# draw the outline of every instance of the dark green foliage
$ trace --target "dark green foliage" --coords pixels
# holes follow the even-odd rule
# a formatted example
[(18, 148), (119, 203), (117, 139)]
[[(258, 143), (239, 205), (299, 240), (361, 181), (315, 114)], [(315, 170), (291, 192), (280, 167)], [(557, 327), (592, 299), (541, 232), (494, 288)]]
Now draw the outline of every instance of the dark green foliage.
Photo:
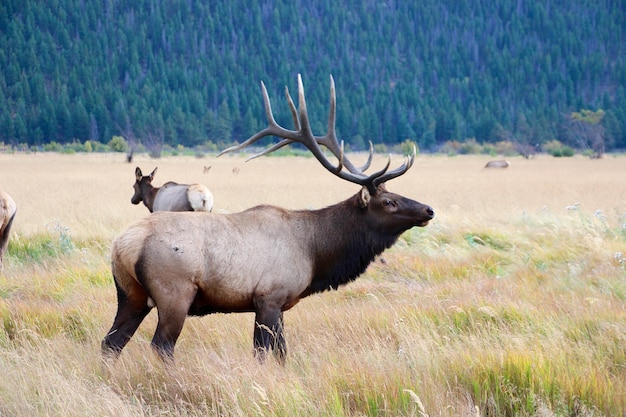
[(566, 115), (581, 109), (604, 109), (607, 150), (626, 147), (626, 62), (625, 9), (615, 0), (538, 2), (469, 0), (409, 2), (288, 2), (165, 0), (128, 0), (92, 2), (81, 0), (2, 0), (0, 10), (0, 142), (32, 146), (90, 140), (108, 144), (113, 136), (123, 136), (130, 144), (161, 145), (195, 147), (209, 142), (220, 144), (243, 140), (265, 125), (259, 81), (266, 82), (278, 122), (290, 126), (292, 122), (283, 94), (285, 84), (295, 94), (297, 73), (303, 74), (313, 130), (322, 133), (326, 128), (329, 74), (335, 77), (338, 93), (337, 134), (356, 150), (367, 148), (367, 142), (397, 144), (409, 139), (425, 150), (433, 150), (447, 141), (464, 141), (471, 137), (484, 144), (510, 140), (535, 146), (551, 139), (566, 140), (559, 136)]
[(555, 157), (572, 157), (575, 153), (573, 148), (555, 140), (544, 143), (543, 147), (544, 151), (551, 155)]

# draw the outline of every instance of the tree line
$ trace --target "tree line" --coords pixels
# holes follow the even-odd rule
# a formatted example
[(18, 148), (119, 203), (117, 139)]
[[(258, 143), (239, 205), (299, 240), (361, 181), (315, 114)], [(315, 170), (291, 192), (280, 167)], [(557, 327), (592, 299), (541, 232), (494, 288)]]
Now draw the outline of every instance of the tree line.
[(288, 127), (293, 122), (284, 97), (284, 86), (297, 93), (296, 74), (302, 73), (312, 127), (316, 133), (326, 131), (329, 95), (329, 75), (333, 75), (337, 88), (337, 133), (352, 149), (365, 149), (368, 142), (395, 145), (411, 139), (423, 150), (438, 150), (444, 143), (474, 141), (486, 145), (508, 140), (524, 150), (557, 140), (574, 148), (599, 152), (626, 148), (626, 13), (618, 0), (526, 2), (519, 0), (430, 0), (411, 2), (365, 0), (360, 2), (292, 1), (104, 0), (98, 3), (81, 0), (3, 0), (0, 11), (0, 142), (38, 148), (50, 143), (93, 142), (107, 143), (115, 136), (122, 136), (130, 145), (190, 147), (240, 142), (265, 126), (260, 80), (267, 86), (277, 120)]

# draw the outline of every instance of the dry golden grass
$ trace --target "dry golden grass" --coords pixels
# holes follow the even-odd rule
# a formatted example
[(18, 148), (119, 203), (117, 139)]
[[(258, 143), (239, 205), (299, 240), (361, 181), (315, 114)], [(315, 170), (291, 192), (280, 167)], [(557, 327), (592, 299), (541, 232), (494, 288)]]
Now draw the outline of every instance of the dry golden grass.
[(313, 158), (264, 157), (245, 164), (240, 156), (209, 157), (137, 158), (131, 166), (119, 155), (0, 155), (0, 188), (12, 194), (19, 207), (0, 288), (0, 416), (149, 416), (254, 415), (413, 416), (540, 415), (614, 416), (626, 414), (626, 195), (623, 183), (626, 173), (625, 157), (555, 159), (545, 156), (530, 161), (515, 157), (507, 170), (483, 170), (487, 157), (418, 156), (415, 166), (404, 176), (390, 182), (389, 189), (433, 206), (437, 217), (427, 228), (411, 230), (358, 280), (340, 290), (309, 297), (285, 314), (289, 357), (284, 369), (271, 361), (261, 366), (252, 359), (252, 314), (217, 315), (188, 320), (177, 347), (177, 369), (164, 369), (149, 348), (156, 317), (152, 312), (115, 365), (105, 366), (100, 362), (99, 343), (112, 322), (116, 301), (108, 265), (109, 241), (134, 220), (149, 214), (145, 207), (130, 205), (136, 164), (146, 172), (159, 167), (155, 181), (203, 182), (214, 192), (217, 212), (232, 212), (265, 202), (296, 209), (313, 209), (336, 203), (359, 190), (325, 172)]

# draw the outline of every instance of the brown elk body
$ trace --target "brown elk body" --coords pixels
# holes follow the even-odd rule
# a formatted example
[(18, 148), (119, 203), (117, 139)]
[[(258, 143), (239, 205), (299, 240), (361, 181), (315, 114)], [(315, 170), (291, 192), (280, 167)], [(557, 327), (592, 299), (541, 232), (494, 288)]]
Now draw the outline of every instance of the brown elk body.
[(493, 160), (486, 163), (485, 168), (508, 168), (510, 165), (509, 161), (503, 160)]
[(213, 206), (214, 198), (212, 194), (205, 185), (197, 184), (180, 184), (173, 182), (168, 182), (159, 187), (155, 187), (151, 184), (157, 171), (156, 167), (148, 176), (143, 176), (141, 169), (138, 166), (135, 171), (136, 181), (134, 185), (135, 192), (131, 199), (131, 203), (136, 205), (143, 201), (144, 205), (148, 208), (150, 212), (165, 211), (211, 211)]
[[(158, 323), (151, 345), (164, 358), (170, 357), (187, 316), (199, 316), (216, 312), (255, 312), (253, 337), (255, 353), (261, 361), (271, 348), (282, 363), (286, 355), (286, 344), (283, 331), (283, 312), (290, 309), (304, 297), (346, 284), (361, 275), (376, 256), (395, 243), (401, 233), (415, 226), (425, 226), (434, 217), (434, 211), (428, 206), (386, 190), (385, 182), (405, 173), (414, 161), (414, 152), (400, 168), (388, 171), (389, 163), (384, 169), (369, 176), (364, 174), (371, 160), (363, 168), (356, 168), (346, 159), (334, 133), (334, 84), (331, 77), (331, 111), (328, 134), (323, 137), (313, 136), (310, 130), (301, 80), (299, 76), (300, 117), (288, 94), (288, 98), (297, 131), (286, 130), (274, 122), (265, 86), (263, 91), (269, 126), (240, 145), (222, 152), (243, 148), (263, 137), (271, 135), (285, 139), (256, 157), (292, 142), (302, 142), (329, 171), (341, 178), (363, 186), (360, 191), (343, 202), (317, 210), (291, 210), (265, 205), (232, 214), (194, 213), (157, 213), (134, 224), (115, 239), (112, 248), (112, 270), (118, 294), (118, 309), (113, 325), (102, 342), (104, 356), (117, 356), (154, 306), (158, 312)], [(339, 160), (335, 167), (321, 152), (319, 144), (326, 146)]]
[(3, 266), (3, 260), (4, 254), (8, 246), (9, 236), (12, 225), (17, 209), (15, 201), (4, 191), (0, 190), (0, 271)]

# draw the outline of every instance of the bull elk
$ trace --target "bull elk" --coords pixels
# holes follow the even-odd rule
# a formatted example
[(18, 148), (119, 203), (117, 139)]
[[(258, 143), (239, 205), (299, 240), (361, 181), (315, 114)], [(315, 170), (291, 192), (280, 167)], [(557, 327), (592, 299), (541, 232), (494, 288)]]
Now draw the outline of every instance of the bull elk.
[[(362, 274), (377, 255), (394, 244), (403, 232), (415, 226), (424, 227), (435, 215), (429, 206), (388, 191), (384, 183), (406, 173), (413, 164), (416, 150), (397, 169), (389, 170), (390, 158), (384, 168), (369, 175), (364, 173), (371, 161), (372, 150), (365, 166), (357, 169), (346, 157), (335, 136), (335, 86), (331, 76), (328, 133), (324, 136), (314, 136), (310, 127), (301, 77), (298, 76), (299, 110), (295, 106), (286, 88), (286, 93), (296, 130), (284, 129), (274, 119), (267, 90), (261, 83), (268, 126), (239, 145), (223, 150), (220, 155), (243, 148), (266, 136), (280, 137), (282, 141), (249, 159), (269, 153), (289, 143), (302, 143), (331, 174), (362, 187), (360, 191), (343, 202), (317, 210), (289, 210), (269, 205), (258, 206), (239, 213), (228, 214), (160, 212), (139, 221), (120, 234), (112, 243), (112, 272), (117, 291), (118, 307), (112, 327), (102, 341), (103, 357), (116, 358), (154, 306), (158, 312), (158, 324), (150, 345), (164, 359), (173, 358), (174, 348), (187, 316), (200, 316), (212, 313), (255, 312), (253, 343), (255, 356), (262, 362), (271, 348), (280, 364), (285, 362), (286, 345), (283, 329), (283, 313), (296, 305), (302, 298), (347, 284)], [(336, 165), (326, 157), (320, 145), (325, 146), (338, 160)]]
[(152, 184), (157, 168), (155, 167), (153, 171), (147, 176), (143, 176), (141, 169), (138, 166), (135, 171), (136, 180), (134, 186), (134, 194), (131, 199), (131, 203), (136, 205), (143, 201), (144, 205), (148, 208), (150, 212), (165, 211), (211, 211), (213, 206), (214, 198), (212, 194), (206, 186), (199, 184), (179, 184), (175, 182), (168, 182), (159, 187), (154, 187)]
[(0, 269), (2, 271), (4, 254), (8, 246), (9, 236), (12, 225), (17, 209), (16, 204), (9, 194), (8, 194), (0, 189)]

